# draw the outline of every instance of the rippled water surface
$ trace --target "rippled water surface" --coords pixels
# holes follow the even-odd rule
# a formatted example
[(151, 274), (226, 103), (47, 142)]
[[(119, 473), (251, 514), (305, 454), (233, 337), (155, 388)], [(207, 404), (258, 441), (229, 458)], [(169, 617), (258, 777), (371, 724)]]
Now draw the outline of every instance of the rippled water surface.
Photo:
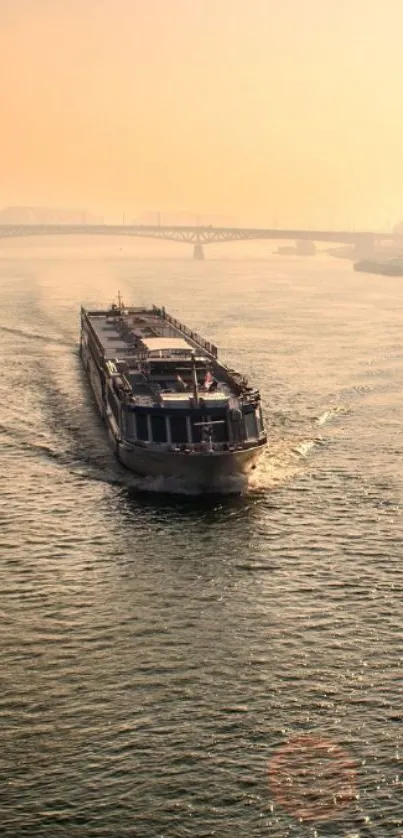
[[(354, 273), (349, 263), (323, 256), (302, 260), (285, 257), (252, 258), (227, 248), (228, 259), (210, 257), (205, 263), (192, 262), (185, 248), (173, 259), (147, 259), (113, 246), (3, 246), (0, 257), (0, 342), (1, 548), (0, 834), (10, 838), (136, 836), (140, 838), (334, 836), (399, 838), (403, 833), (403, 796), (400, 752), (402, 732), (402, 383), (403, 377), (402, 280)], [(77, 354), (80, 304), (108, 304), (119, 289), (129, 303), (158, 303), (218, 344), (223, 357), (260, 385), (270, 443), (249, 492), (240, 497), (175, 495), (133, 477), (114, 461), (90, 396)]]

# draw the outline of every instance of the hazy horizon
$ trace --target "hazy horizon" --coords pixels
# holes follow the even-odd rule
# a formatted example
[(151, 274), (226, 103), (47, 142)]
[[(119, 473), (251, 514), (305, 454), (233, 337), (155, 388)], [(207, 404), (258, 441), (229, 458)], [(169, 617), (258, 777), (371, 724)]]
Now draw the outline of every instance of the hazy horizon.
[(124, 213), (128, 222), (147, 211), (236, 218), (238, 224), (287, 227), (344, 227), (384, 229), (403, 218), (401, 146), (403, 135), (399, 106), (403, 82), (400, 70), (400, 31), (403, 20), (403, 8), (397, 0), (356, 0), (322, 3), (317, 0), (283, 0), (281, 6), (273, 0), (206, 0), (197, 4), (186, 0), (85, 0), (70, 0), (69, 4), (39, 0), (0, 0), (0, 46), (3, 62), (0, 102), (2, 113), (0, 208), (9, 205), (34, 205), (85, 209), (117, 223)]

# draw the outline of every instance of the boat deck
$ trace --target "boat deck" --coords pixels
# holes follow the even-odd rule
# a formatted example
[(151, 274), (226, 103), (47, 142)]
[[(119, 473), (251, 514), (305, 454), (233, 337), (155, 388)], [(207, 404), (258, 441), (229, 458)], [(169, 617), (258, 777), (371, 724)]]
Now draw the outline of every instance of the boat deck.
[(133, 313), (125, 315), (108, 316), (104, 314), (90, 314), (89, 318), (100, 343), (104, 348), (106, 360), (139, 354), (145, 347), (144, 340), (157, 337), (170, 338), (178, 337), (178, 331), (162, 318), (154, 313)]
[[(225, 368), (217, 361), (217, 348), (204, 339), (158, 309), (130, 309), (123, 311), (86, 312), (100, 348), (102, 348), (105, 360), (115, 364), (118, 371), (130, 385), (136, 404), (146, 407), (161, 405), (177, 408), (190, 407), (193, 393), (193, 383), (189, 361), (193, 352), (197, 365), (198, 394), (206, 408), (215, 408), (227, 405), (230, 399), (234, 408), (238, 407), (237, 394)], [(164, 347), (163, 352), (171, 362), (171, 368), (166, 374), (150, 375), (145, 368), (148, 361), (157, 360), (162, 360), (158, 350), (160, 346)], [(214, 393), (203, 387), (203, 381), (208, 369), (212, 369), (215, 380)]]
[[(190, 408), (193, 395), (190, 382), (186, 391), (178, 391), (175, 379), (158, 382), (148, 381), (139, 373), (130, 373), (129, 378), (136, 404), (149, 407), (160, 405), (172, 408)], [(219, 382), (216, 391), (212, 393), (205, 391), (201, 382), (199, 381), (198, 396), (202, 401), (203, 406), (213, 408), (223, 407), (227, 405), (229, 399), (233, 400), (231, 406), (235, 408), (239, 407), (237, 399), (225, 382)]]

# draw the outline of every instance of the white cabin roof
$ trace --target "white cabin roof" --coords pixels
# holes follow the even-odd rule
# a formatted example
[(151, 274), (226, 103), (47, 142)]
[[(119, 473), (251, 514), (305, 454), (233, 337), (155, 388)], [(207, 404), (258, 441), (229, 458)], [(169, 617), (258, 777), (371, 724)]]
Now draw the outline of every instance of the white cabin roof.
[(183, 408), (190, 407), (190, 393), (162, 393), (161, 396), (161, 403), (163, 407), (176, 408)]
[(179, 338), (156, 337), (154, 338), (143, 338), (142, 341), (144, 345), (149, 352), (168, 351), (186, 351), (190, 353), (192, 351), (192, 347), (188, 344), (186, 340)]

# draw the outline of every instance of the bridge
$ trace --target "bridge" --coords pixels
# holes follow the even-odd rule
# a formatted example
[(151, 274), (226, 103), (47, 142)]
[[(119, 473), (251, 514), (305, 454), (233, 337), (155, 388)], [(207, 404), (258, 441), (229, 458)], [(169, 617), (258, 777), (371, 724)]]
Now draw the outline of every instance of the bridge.
[(193, 246), (193, 258), (204, 259), (204, 246), (215, 243), (251, 240), (290, 240), (297, 243), (297, 252), (304, 252), (303, 242), (321, 242), (351, 245), (355, 256), (359, 258), (370, 257), (383, 242), (401, 244), (403, 251), (403, 237), (390, 233), (340, 231), (328, 230), (278, 229), (199, 226), (128, 225), (85, 224), (0, 224), (0, 238), (5, 239), (38, 236), (119, 236), (165, 240), (189, 244)]

